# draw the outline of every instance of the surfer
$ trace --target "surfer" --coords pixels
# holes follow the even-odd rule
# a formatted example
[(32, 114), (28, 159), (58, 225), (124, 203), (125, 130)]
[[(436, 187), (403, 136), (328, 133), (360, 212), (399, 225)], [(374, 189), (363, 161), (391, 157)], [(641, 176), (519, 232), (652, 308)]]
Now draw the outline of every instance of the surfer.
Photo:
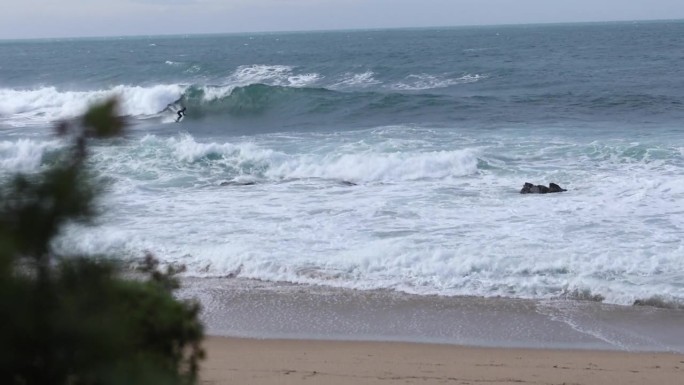
[(185, 112), (187, 108), (184, 106), (183, 105), (181, 110), (177, 111), (178, 117), (176, 120), (176, 122), (180, 122), (181, 119), (185, 116)]

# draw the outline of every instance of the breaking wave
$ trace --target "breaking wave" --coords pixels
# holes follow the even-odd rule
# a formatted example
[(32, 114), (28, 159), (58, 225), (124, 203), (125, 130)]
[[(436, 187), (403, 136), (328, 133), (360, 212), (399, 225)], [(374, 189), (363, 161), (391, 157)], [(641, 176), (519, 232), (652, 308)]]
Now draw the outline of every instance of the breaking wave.
[[(121, 84), (112, 87), (92, 90), (72, 90), (49, 86), (27, 89), (0, 88), (0, 123), (18, 127), (49, 123), (82, 115), (89, 105), (114, 96), (120, 98), (120, 115), (145, 119), (158, 116), (166, 111), (175, 110), (181, 103), (191, 108), (191, 117), (205, 116), (209, 114), (260, 114), (272, 108), (299, 113), (328, 113), (352, 108), (356, 110), (365, 106), (373, 108), (397, 101), (392, 94), (397, 92), (436, 89), (458, 84), (474, 82), (484, 78), (479, 75), (467, 75), (454, 79), (425, 74), (409, 75), (403, 82), (383, 84), (373, 71), (353, 72), (343, 72), (327, 76), (314, 72), (303, 72), (292, 66), (282, 65), (246, 65), (237, 67), (231, 74), (219, 79), (215, 79), (215, 83), (134, 85)], [(172, 67), (185, 64), (176, 61), (166, 60), (165, 64)], [(412, 94), (418, 101), (416, 105), (420, 106), (421, 95)]]
[(17, 126), (51, 122), (56, 120), (73, 118), (84, 113), (89, 105), (116, 96), (120, 101), (120, 111), (121, 115), (138, 116), (147, 116), (156, 114), (163, 110), (170, 104), (180, 99), (186, 87), (179, 85), (157, 85), (149, 87), (120, 85), (107, 90), (83, 91), (61, 91), (54, 87), (46, 87), (28, 90), (0, 89), (0, 119), (12, 125)]

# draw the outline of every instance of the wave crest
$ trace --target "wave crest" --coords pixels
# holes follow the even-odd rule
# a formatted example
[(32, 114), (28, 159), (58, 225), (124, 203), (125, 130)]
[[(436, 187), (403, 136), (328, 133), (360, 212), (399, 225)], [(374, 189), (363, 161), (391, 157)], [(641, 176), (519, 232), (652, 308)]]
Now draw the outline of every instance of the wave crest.
[(27, 172), (36, 171), (43, 163), (47, 153), (58, 150), (62, 146), (58, 140), (46, 141), (37, 141), (29, 139), (20, 139), (14, 142), (10, 141), (0, 141), (0, 170), (14, 173), (17, 172)]
[(248, 65), (239, 67), (227, 78), (226, 83), (234, 87), (239, 86), (244, 86), (261, 83), (275, 86), (298, 87), (303, 87), (312, 85), (322, 78), (321, 74), (313, 73), (295, 73), (293, 66), (277, 65)]
[(149, 87), (120, 85), (106, 90), (84, 91), (60, 91), (54, 87), (46, 87), (28, 90), (0, 89), (0, 116), (4, 117), (10, 125), (18, 126), (34, 124), (43, 124), (62, 119), (70, 119), (82, 115), (90, 105), (116, 95), (120, 100), (120, 111), (121, 115), (138, 116), (153, 115), (163, 110), (170, 104), (180, 99), (187, 87), (172, 84), (170, 85), (157, 85)]
[(428, 152), (422, 153), (364, 153), (327, 155), (320, 158), (310, 156), (294, 157), (278, 165), (274, 165), (267, 173), (270, 178), (279, 179), (316, 178), (369, 182), (381, 182), (408, 181), (426, 179), (441, 179), (469, 175), (477, 172), (477, 166), (478, 162), (475, 151), (468, 149), (464, 150)]
[(424, 74), (413, 74), (408, 76), (402, 81), (391, 86), (392, 89), (406, 91), (416, 91), (433, 89), (444, 88), (460, 84), (473, 83), (485, 78), (485, 76), (477, 74), (473, 75), (467, 74), (457, 78), (453, 78), (444, 76), (440, 76), (423, 73)]

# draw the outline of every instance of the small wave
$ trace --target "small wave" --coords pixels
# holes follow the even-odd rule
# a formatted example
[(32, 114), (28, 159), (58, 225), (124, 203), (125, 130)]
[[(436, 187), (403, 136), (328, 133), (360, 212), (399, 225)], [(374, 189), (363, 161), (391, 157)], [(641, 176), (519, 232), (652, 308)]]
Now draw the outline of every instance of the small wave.
[[(189, 172), (191, 184), (199, 175), (212, 176), (207, 183), (216, 184), (222, 181), (242, 178), (251, 181), (277, 182), (299, 180), (347, 181), (350, 186), (356, 183), (392, 182), (447, 178), (471, 175), (477, 172), (476, 150), (467, 149), (463, 150), (408, 153), (401, 152), (384, 153), (385, 143), (359, 153), (344, 153), (344, 147), (321, 154), (288, 154), (272, 148), (249, 142), (243, 143), (203, 143), (186, 134), (180, 137), (163, 139), (152, 135), (147, 136), (131, 149), (142, 163), (129, 170), (110, 170), (124, 178), (135, 178), (136, 174), (167, 175), (171, 166), (172, 174)], [(119, 157), (127, 155), (117, 151), (107, 152), (108, 163), (120, 168)]]
[(404, 81), (392, 85), (391, 89), (406, 91), (413, 91), (435, 89), (448, 87), (459, 84), (474, 83), (486, 77), (478, 74), (472, 75), (468, 74), (457, 78), (452, 78), (422, 73), (424, 74), (414, 74), (407, 76)]
[(272, 166), (265, 175), (275, 179), (320, 178), (338, 180), (372, 182), (407, 181), (426, 179), (441, 179), (456, 176), (470, 175), (477, 172), (477, 159), (473, 150), (458, 150), (407, 154), (401, 153), (380, 153), (338, 154), (326, 155), (321, 158), (310, 156), (294, 157), (280, 164)]
[(305, 87), (316, 82), (321, 79), (320, 74), (310, 73), (308, 74), (304, 74), (289, 76), (287, 85), (293, 87)]
[(193, 112), (192, 117), (220, 114), (224, 114), (241, 116), (254, 115), (261, 115), (273, 110), (277, 110), (281, 118), (284, 114), (295, 113), (299, 111), (314, 111), (320, 103), (324, 103), (327, 98), (334, 97), (334, 91), (317, 88), (275, 86), (263, 84), (253, 84), (246, 86), (192, 86), (183, 94), (182, 101)]
[(29, 139), (20, 139), (16, 141), (0, 141), (0, 169), (4, 171), (13, 172), (28, 172), (35, 171), (43, 164), (46, 154), (61, 148), (60, 142), (56, 140), (50, 141), (37, 141)]
[(208, 159), (217, 158), (213, 155), (218, 155), (223, 159), (231, 159), (236, 164), (240, 164), (244, 162), (255, 163), (260, 163), (277, 158), (278, 153), (268, 149), (262, 149), (252, 143), (246, 143), (238, 145), (227, 143), (198, 143), (191, 135), (183, 135), (180, 139), (170, 138), (165, 141), (166, 145), (173, 149), (174, 156), (180, 161), (192, 163)]
[(190, 98), (200, 95), (203, 101), (208, 102), (219, 100), (229, 97), (237, 89), (253, 86), (252, 90), (261, 86), (303, 88), (316, 83), (323, 77), (316, 73), (295, 73), (293, 67), (281, 65), (250, 65), (239, 67), (225, 80), (225, 84), (221, 85), (196, 85), (184, 96)]
[(344, 89), (363, 88), (368, 87), (382, 83), (374, 78), (375, 72), (369, 71), (362, 73), (347, 73), (342, 76), (342, 79), (335, 83), (330, 86), (331, 89)]
[(190, 74), (194, 74), (200, 72), (202, 68), (200, 65), (199, 65), (196, 64), (191, 66), (183, 72)]
[(572, 290), (562, 294), (560, 298), (576, 300), (584, 301), (599, 302), (599, 303), (604, 301), (605, 297), (600, 294), (591, 293), (593, 292), (587, 288), (583, 289), (575, 288)]
[(523, 95), (512, 97), (511, 101), (517, 104), (523, 105), (550, 106), (556, 107), (561, 106), (567, 107), (569, 106), (578, 111), (587, 112), (599, 111), (603, 112), (612, 111), (616, 111), (622, 113), (632, 113), (638, 111), (640, 115), (649, 114), (658, 114), (673, 111), (681, 111), (683, 104), (679, 98), (665, 95), (651, 94), (619, 93), (621, 92), (609, 93), (598, 96), (593, 93), (544, 93)]
[(644, 306), (660, 308), (665, 309), (684, 309), (684, 302), (680, 300), (672, 299), (668, 299), (661, 296), (653, 296), (653, 297), (642, 299), (638, 299), (634, 301), (633, 306)]
[(236, 87), (234, 86), (203, 86), (199, 88), (202, 94), (202, 99), (205, 101), (212, 101), (224, 98), (230, 95)]
[(678, 160), (681, 156), (680, 150), (676, 148), (637, 142), (627, 143), (608, 144), (596, 142), (592, 142), (585, 147), (581, 148), (582, 152), (580, 156), (584, 158), (593, 160), (595, 162), (600, 162), (605, 165), (626, 164), (634, 164), (638, 163), (645, 164), (654, 163), (661, 164)]
[(612, 94), (598, 97), (588, 97), (585, 99), (590, 107), (598, 109), (625, 108), (623, 109), (639, 109), (656, 108), (666, 110), (672, 108), (681, 108), (683, 103), (678, 99), (663, 95), (639, 94)]
[(232, 74), (227, 78), (227, 83), (234, 87), (251, 85), (260, 83), (269, 85), (293, 87), (304, 87), (312, 85), (322, 78), (321, 74), (313, 73), (295, 73), (293, 66), (279, 65), (250, 65), (246, 66), (241, 66)]
[[(124, 152), (115, 148), (102, 148), (99, 157), (102, 164), (100, 171), (117, 177), (121, 182), (137, 184), (141, 181), (155, 181), (154, 185), (165, 184), (177, 187), (185, 182), (192, 185), (203, 184), (217, 184), (226, 180), (261, 180), (264, 172), (270, 165), (278, 162), (285, 156), (274, 150), (249, 143), (212, 142), (204, 143), (196, 141), (191, 135), (186, 134), (179, 137), (161, 138), (154, 135), (147, 135)], [(122, 157), (128, 161), (122, 162)]]

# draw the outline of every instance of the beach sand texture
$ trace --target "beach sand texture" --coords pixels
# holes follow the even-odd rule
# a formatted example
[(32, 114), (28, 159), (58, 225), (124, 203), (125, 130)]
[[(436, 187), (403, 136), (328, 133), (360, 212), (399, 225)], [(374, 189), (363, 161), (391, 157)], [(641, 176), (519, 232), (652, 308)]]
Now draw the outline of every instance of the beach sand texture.
[(560, 300), (540, 301), (500, 298), (422, 296), (386, 291), (361, 291), (233, 279), (185, 280), (180, 295), (185, 298), (195, 298), (203, 304), (202, 316), (209, 335), (263, 339), (390, 341), (504, 348), (562, 349), (571, 350), (610, 350), (640, 352), (670, 352), (684, 354), (684, 309), (662, 309), (644, 306), (619, 306), (587, 301)]
[(204, 342), (208, 355), (201, 372), (201, 384), (276, 384), (280, 385), (293, 384), (476, 384), (666, 384), (679, 385), (684, 384), (684, 355), (667, 353), (631, 353), (623, 352), (533, 349), (480, 348), (448, 345), (381, 342), (240, 339), (220, 337), (210, 337)]
[(187, 280), (183, 290), (184, 296), (200, 299), (209, 335), (205, 343), (207, 358), (202, 367), (201, 380), (203, 384), (480, 384), (684, 384), (683, 311), (645, 307), (610, 306), (592, 302), (562, 301), (545, 302), (504, 299), (426, 297), (381, 291), (371, 292), (237, 280)]

